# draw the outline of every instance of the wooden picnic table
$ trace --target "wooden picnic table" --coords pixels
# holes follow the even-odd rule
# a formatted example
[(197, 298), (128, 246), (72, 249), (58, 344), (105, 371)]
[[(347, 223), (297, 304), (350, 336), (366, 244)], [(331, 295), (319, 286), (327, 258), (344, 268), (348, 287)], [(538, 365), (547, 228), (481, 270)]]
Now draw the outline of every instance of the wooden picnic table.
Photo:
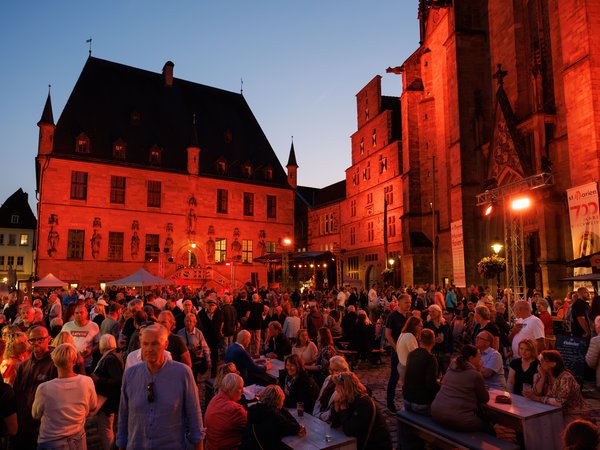
[(291, 449), (300, 450), (357, 450), (356, 438), (347, 436), (342, 432), (331, 427), (331, 425), (305, 412), (303, 417), (298, 417), (297, 412), (295, 408), (288, 408), (288, 410), (298, 422), (298, 423), (306, 428), (306, 436), (300, 436), (296, 435), (283, 437), (282, 441), (285, 446)]
[(495, 403), (496, 395), (507, 393), (504, 391), (489, 389), (490, 401), (484, 407), (490, 419), (494, 422), (523, 433), (525, 448), (529, 450), (558, 450), (562, 449), (560, 435), (564, 428), (562, 408), (537, 402), (515, 394), (511, 394), (512, 404)]

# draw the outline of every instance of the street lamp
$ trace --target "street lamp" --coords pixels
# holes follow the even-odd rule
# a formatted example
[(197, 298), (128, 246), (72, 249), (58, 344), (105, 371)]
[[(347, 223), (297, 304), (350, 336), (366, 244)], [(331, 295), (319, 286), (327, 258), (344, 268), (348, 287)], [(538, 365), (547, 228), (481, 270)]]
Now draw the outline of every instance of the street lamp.
[(288, 237), (284, 237), (281, 241), (282, 246), (283, 244), (282, 261), (282, 285), (284, 292), (287, 291), (288, 286), (289, 270), (289, 260), (288, 247), (292, 244), (292, 240)]
[[(500, 243), (497, 241), (491, 245), (491, 247), (494, 252), (497, 257), (504, 246)], [(500, 273), (498, 270), (497, 275), (497, 297), (499, 297), (500, 293)]]

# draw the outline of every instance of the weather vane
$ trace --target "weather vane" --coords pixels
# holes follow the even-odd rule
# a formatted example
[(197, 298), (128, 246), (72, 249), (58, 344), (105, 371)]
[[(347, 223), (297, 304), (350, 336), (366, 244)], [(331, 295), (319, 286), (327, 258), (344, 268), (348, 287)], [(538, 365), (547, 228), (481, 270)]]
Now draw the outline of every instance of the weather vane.
[(86, 43), (90, 44), (89, 45), (89, 56), (91, 56), (92, 50), (92, 39), (91, 37), (85, 41), (87, 42)]
[(243, 94), (243, 78), (240, 79), (241, 83), (241, 87), (240, 92), (242, 96)]

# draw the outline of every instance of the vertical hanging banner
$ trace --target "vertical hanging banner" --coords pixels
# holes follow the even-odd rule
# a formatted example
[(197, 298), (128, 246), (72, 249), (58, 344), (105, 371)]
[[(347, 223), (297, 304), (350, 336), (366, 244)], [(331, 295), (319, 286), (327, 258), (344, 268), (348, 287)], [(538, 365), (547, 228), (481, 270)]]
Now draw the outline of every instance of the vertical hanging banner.
[(454, 283), (457, 287), (466, 288), (466, 281), (464, 257), (464, 245), (463, 234), (462, 219), (451, 223), (451, 241), (453, 269), (453, 277)]
[[(567, 190), (570, 222), (573, 251), (573, 258), (577, 259), (594, 253), (600, 251), (600, 212), (597, 182), (593, 182)], [(591, 273), (591, 268), (574, 268), (574, 274), (577, 275)], [(584, 285), (589, 288), (588, 283), (575, 283), (575, 288)]]

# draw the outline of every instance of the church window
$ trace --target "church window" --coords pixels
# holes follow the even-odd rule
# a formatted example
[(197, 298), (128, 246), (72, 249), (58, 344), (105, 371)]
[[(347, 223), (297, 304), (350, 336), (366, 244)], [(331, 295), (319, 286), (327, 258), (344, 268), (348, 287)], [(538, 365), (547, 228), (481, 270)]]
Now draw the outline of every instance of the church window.
[(352, 245), (356, 244), (356, 228), (354, 227), (350, 227), (350, 244)]
[(277, 200), (276, 196), (271, 195), (267, 195), (267, 218), (271, 218), (272, 219), (276, 218), (276, 200)]

